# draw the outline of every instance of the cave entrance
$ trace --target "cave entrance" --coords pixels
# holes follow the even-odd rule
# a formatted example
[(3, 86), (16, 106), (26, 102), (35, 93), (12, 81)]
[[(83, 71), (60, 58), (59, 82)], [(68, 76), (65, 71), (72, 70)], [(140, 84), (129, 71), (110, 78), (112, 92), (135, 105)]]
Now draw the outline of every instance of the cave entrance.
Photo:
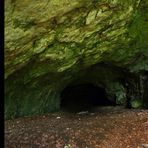
[(69, 86), (64, 89), (61, 94), (61, 105), (60, 103), (61, 110), (72, 112), (87, 111), (88, 111), (95, 107), (100, 106), (110, 106), (115, 105), (115, 102), (112, 101), (107, 98), (107, 95), (104, 88), (100, 87), (97, 87), (92, 84), (88, 84), (90, 83), (86, 84), (80, 84)]

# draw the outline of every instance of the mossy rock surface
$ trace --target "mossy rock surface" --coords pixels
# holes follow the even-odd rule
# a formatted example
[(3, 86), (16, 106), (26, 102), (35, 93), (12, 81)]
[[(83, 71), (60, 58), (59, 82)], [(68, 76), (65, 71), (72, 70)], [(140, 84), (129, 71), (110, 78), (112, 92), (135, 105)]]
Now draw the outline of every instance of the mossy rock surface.
[(71, 83), (77, 81), (81, 81), (85, 83), (85, 78), (90, 82), (94, 84), (105, 88), (109, 97), (116, 96), (117, 104), (126, 105), (127, 101), (136, 98), (140, 99), (146, 108), (147, 107), (148, 101), (146, 92), (148, 77), (147, 78), (148, 64), (148, 17), (147, 13), (148, 5), (148, 0), (96, 0), (92, 1), (88, 0), (53, 0), (47, 1), (31, 0), (33, 1), (26, 0), (22, 1), (14, 0), (15, 1), (7, 0), (5, 2), (5, 82), (5, 113), (6, 119), (23, 116), (33, 115), (58, 110), (60, 107), (60, 95), (64, 88)]

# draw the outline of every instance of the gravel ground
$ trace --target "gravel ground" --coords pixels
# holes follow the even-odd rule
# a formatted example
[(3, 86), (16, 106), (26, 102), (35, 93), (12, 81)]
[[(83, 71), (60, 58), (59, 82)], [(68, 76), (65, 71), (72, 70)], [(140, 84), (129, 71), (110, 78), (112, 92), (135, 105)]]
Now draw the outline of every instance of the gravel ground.
[(5, 121), (5, 148), (148, 148), (148, 110), (134, 110), (124, 109), (120, 107), (100, 107), (102, 108), (97, 108), (92, 111), (88, 111), (76, 113), (63, 112), (63, 111), (55, 113), (47, 114), (43, 116), (38, 116), (21, 118), (13, 120), (9, 120)]

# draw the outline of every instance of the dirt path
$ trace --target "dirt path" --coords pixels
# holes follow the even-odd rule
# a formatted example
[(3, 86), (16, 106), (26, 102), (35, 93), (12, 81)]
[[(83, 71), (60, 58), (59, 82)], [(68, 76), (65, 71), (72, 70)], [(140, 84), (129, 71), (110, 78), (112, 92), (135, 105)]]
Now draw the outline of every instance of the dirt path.
[(93, 112), (89, 112), (73, 113), (63, 112), (48, 114), (44, 116), (38, 116), (29, 118), (25, 118), (8, 121), (5, 122), (5, 147), (8, 148), (148, 148), (148, 110), (134, 110), (122, 109), (118, 107), (103, 107), (105, 108), (97, 109)]

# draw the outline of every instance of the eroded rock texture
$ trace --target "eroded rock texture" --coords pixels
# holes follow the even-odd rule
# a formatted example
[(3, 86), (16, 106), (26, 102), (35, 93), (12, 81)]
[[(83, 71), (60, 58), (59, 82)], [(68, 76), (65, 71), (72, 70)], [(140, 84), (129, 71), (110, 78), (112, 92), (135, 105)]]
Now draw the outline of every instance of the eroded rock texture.
[(58, 110), (60, 107), (60, 95), (64, 88), (72, 83), (92, 83), (97, 86), (105, 88), (109, 98), (116, 97), (117, 104), (125, 105), (128, 101), (132, 107), (148, 107), (148, 96), (147, 92), (148, 84), (148, 78), (147, 74), (148, 68), (148, 0), (41, 0), (25, 0), (21, 1), (15, 0), (6, 0), (5, 3), (5, 85), (5, 115), (6, 119), (28, 115), (41, 114), (46, 112)]

